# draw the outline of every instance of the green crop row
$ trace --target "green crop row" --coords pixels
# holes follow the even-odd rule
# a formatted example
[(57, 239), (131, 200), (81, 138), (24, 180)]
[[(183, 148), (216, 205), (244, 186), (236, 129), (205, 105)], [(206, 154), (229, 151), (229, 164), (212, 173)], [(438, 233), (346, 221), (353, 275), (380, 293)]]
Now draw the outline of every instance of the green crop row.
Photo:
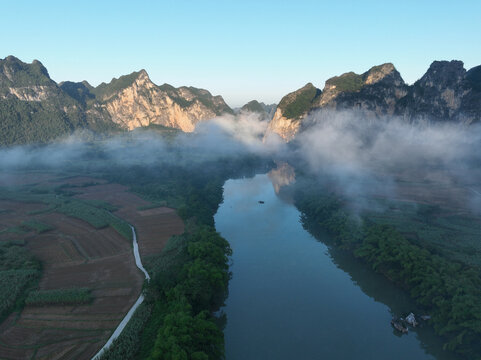
[(91, 293), (91, 289), (87, 288), (70, 288), (68, 289), (40, 290), (33, 291), (29, 293), (25, 301), (27, 305), (43, 306), (48, 305), (75, 305), (86, 304), (91, 302), (93, 298)]

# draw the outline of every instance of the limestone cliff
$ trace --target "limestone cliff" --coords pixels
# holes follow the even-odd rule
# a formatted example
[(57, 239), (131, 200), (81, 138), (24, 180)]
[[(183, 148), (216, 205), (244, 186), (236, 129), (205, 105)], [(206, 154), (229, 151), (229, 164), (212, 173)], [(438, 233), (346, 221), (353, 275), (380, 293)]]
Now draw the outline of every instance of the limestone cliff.
[(39, 61), (35, 60), (30, 64), (26, 64), (11, 55), (4, 59), (0, 59), (0, 99), (8, 100), (13, 99), (22, 101), (41, 102), (54, 97), (63, 95), (55, 82), (50, 78), (47, 70)]
[(266, 136), (269, 136), (270, 133), (274, 133), (279, 135), (283, 139), (286, 141), (291, 141), (299, 131), (301, 123), (301, 119), (290, 119), (283, 115), (283, 109), (277, 108), (272, 119), (269, 123), (268, 130), (267, 128)]
[(212, 96), (207, 90), (188, 87), (175, 88), (167, 84), (158, 86), (153, 83), (145, 70), (112, 80), (110, 84), (102, 84), (91, 91), (99, 102), (101, 108), (106, 110), (112, 121), (125, 129), (132, 130), (138, 127), (143, 127), (154, 124), (181, 129), (186, 132), (192, 132), (197, 122), (213, 118), (225, 112), (232, 112), (220, 96)]
[(315, 87), (310, 82), (302, 88), (283, 97), (280, 102), (269, 125), (266, 135), (267, 136), (271, 133), (276, 133), (287, 141), (291, 140), (299, 130), (302, 120), (307, 114), (319, 98), (321, 91)]
[(158, 86), (152, 82), (145, 70), (126, 75), (95, 87), (85, 81), (80, 83), (66, 81), (58, 84), (50, 78), (47, 69), (38, 61), (27, 64), (12, 56), (0, 60), (0, 127), (3, 131), (0, 137), (0, 145), (34, 142), (43, 142), (71, 133), (76, 129), (81, 128), (97, 132), (129, 130), (154, 124), (175, 128), (188, 132), (193, 131), (197, 122), (213, 118), (224, 113), (233, 113), (221, 96), (213, 96), (207, 90), (190, 87), (175, 88), (167, 84)]
[(89, 124), (78, 102), (63, 91), (50, 77), (46, 69), (39, 61), (35, 60), (30, 64), (25, 63), (14, 57), (10, 56), (0, 61), (0, 145), (5, 145), (49, 141), (59, 136), (66, 135), (78, 128), (88, 128)]
[(365, 113), (369, 113), (374, 116), (387, 115), (393, 115), (397, 101), (407, 94), (407, 87), (404, 82), (399, 73), (392, 64), (388, 63), (373, 67), (366, 72), (360, 75), (351, 72), (327, 80), (318, 103), (314, 104), (313, 108), (321, 108), (326, 107), (338, 110), (349, 109), (353, 109), (360, 110)]
[(461, 61), (435, 61), (431, 65), (427, 72), (409, 88), (408, 94), (397, 105), (396, 113), (409, 119), (414, 118), (431, 120), (433, 119), (445, 121), (456, 121), (470, 123), (479, 121), (481, 117), (481, 90), (481, 86), (480, 67), (474, 68), (467, 73)]
[(398, 116), (403, 118), (407, 121), (425, 120), (430, 121), (454, 121), (468, 123), (481, 121), (481, 65), (466, 72), (461, 61), (435, 61), (421, 79), (411, 86), (406, 85), (399, 73), (391, 63), (375, 66), (363, 74), (347, 73), (331, 78), (326, 81), (324, 89), (318, 93), (309, 101), (304, 101), (296, 113), (289, 112), (281, 104), (295, 104), (298, 96), (310, 89), (312, 96), (312, 84), (287, 95), (282, 99), (276, 112), (269, 125), (269, 131), (274, 132), (287, 141), (292, 140), (298, 132), (316, 122), (315, 118), (308, 123), (306, 119), (308, 114), (326, 109), (333, 110), (354, 110), (362, 116), (373, 118), (379, 118), (387, 116)]

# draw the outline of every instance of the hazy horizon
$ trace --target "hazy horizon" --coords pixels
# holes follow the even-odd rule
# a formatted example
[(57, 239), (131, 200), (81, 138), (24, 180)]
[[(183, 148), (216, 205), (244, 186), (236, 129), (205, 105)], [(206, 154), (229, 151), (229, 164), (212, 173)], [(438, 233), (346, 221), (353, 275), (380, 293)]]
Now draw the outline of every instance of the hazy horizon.
[(481, 34), (476, 18), (481, 11), (481, 3), (468, 0), (457, 2), (437, 1), (390, 3), (376, 1), (362, 2), (345, 1), (339, 4), (303, 0), (299, 2), (249, 1), (244, 2), (186, 1), (139, 2), (135, 4), (123, 1), (95, 3), (91, 1), (73, 4), (59, 1), (45, 1), (33, 3), (22, 1), (9, 4), (10, 13), (16, 16), (4, 16), (0, 25), (3, 35), (0, 59), (12, 54), (26, 63), (36, 59), (42, 62), (56, 82), (86, 80), (94, 86), (144, 68), (154, 83), (205, 88), (215, 95), (221, 95), (231, 107), (241, 106), (253, 99), (267, 103), (278, 103), (284, 95), (310, 82), (321, 89), (328, 78), (350, 71), (361, 73), (373, 66), (388, 62), (393, 63), (406, 82), (411, 84), (422, 76), (433, 60), (462, 60), (467, 69), (481, 64), (481, 48), (473, 46)]

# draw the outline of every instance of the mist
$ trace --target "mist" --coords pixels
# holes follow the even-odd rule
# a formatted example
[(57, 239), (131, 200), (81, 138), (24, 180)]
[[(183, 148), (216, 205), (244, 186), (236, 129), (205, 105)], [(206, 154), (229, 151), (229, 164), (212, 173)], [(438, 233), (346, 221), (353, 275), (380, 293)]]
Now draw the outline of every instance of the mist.
[[(439, 189), (456, 188), (458, 192), (452, 192), (453, 202), (470, 202), (479, 211), (478, 200), (481, 196), (473, 194), (481, 179), (480, 165), (481, 155), (478, 150), (481, 143), (481, 125), (465, 125), (451, 122), (427, 121), (406, 122), (404, 119), (396, 117), (369, 118), (356, 111), (328, 111), (324, 110), (312, 114), (304, 121), (305, 127), (295, 140), (296, 150), (296, 157), (305, 163), (305, 169), (316, 176), (320, 181), (330, 182), (331, 186), (361, 207), (368, 205), (362, 203), (363, 198), (377, 196), (415, 201), (430, 201), (435, 197), (449, 197), (447, 189), (442, 195)], [(432, 189), (426, 189), (424, 196), (419, 195), (406, 197), (406, 183), (434, 184)], [(458, 189), (464, 189), (463, 199), (453, 199), (460, 194)]]
[(223, 158), (242, 156), (249, 154), (267, 156), (272, 156), (286, 146), (279, 138), (267, 143), (263, 143), (262, 138), (268, 125), (268, 121), (261, 119), (257, 114), (243, 113), (236, 116), (230, 115), (221, 116), (208, 121), (199, 122), (194, 133), (185, 133), (179, 132), (171, 136), (165, 136), (153, 131), (138, 129), (107, 138), (92, 140), (91, 134), (77, 133), (45, 145), (32, 145), (14, 146), (0, 150), (0, 171), (17, 170), (29, 167), (53, 169), (59, 169), (74, 163), (90, 162), (94, 168), (93, 151), (99, 156), (103, 162), (107, 161), (113, 164), (121, 164), (126, 166), (137, 165), (153, 166), (157, 164), (166, 163), (187, 166), (200, 161), (213, 161)]
[[(94, 141), (84, 133), (78, 133), (50, 144), (31, 146), (16, 146), (0, 150), (0, 169), (2, 173), (25, 168), (40, 168), (58, 170), (74, 165), (90, 170), (100, 170), (107, 164), (129, 166), (139, 165), (152, 167), (167, 164), (179, 166), (190, 166), (204, 162), (253, 155), (274, 160), (283, 160), (301, 170), (315, 176), (320, 184), (328, 185), (352, 201), (352, 207), (358, 210), (374, 206), (367, 198), (378, 197), (430, 202), (433, 198), (451, 198), (453, 203), (463, 204), (468, 203), (474, 208), (481, 210), (481, 173), (480, 169), (481, 159), (478, 149), (481, 142), (481, 126), (429, 121), (406, 122), (403, 118), (394, 117), (370, 118), (356, 111), (322, 111), (310, 114), (304, 121), (302, 130), (291, 143), (287, 144), (276, 135), (265, 137), (269, 122), (253, 112), (220, 116), (208, 121), (199, 122), (194, 133), (177, 133), (167, 136), (141, 129)], [(432, 188), (427, 188), (423, 196), (408, 194), (403, 184), (408, 183), (434, 184)], [(441, 187), (458, 191), (446, 191), (439, 193)]]

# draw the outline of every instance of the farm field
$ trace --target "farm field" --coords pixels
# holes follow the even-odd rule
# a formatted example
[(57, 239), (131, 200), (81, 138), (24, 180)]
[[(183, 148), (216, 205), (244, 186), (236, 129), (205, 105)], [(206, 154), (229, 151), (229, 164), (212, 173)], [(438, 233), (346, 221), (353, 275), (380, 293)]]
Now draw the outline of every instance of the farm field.
[(81, 188), (82, 193), (76, 196), (81, 199), (92, 200), (101, 200), (120, 208), (114, 213), (135, 226), (138, 236), (140, 252), (141, 256), (152, 255), (160, 252), (163, 248), (170, 236), (182, 234), (184, 230), (184, 225), (180, 217), (176, 214), (175, 210), (165, 207), (160, 207), (143, 210), (140, 209), (150, 206), (149, 202), (128, 191), (127, 187), (117, 184), (104, 184)]
[[(58, 212), (49, 204), (14, 200), (10, 199), (0, 199), (0, 242), (9, 243), (14, 241), (24, 247), (42, 263), (42, 273), (36, 289), (46, 293), (50, 290), (73, 289), (88, 289), (91, 300), (88, 304), (73, 305), (51, 304), (40, 306), (27, 305), (11, 314), (0, 323), (0, 359), (90, 359), (103, 345), (139, 296), (143, 282), (143, 276), (135, 264), (130, 240), (123, 236), (111, 226), (95, 227), (87, 221)], [(127, 192), (127, 188), (116, 184), (106, 184), (105, 180), (86, 177), (62, 177), (51, 174), (11, 174), (0, 179), (0, 187), (33, 186), (44, 189), (59, 188), (77, 195), (72, 197), (93, 205), (100, 204), (99, 209), (111, 204), (114, 216), (125, 220), (135, 226), (142, 257), (160, 251), (169, 237), (183, 232), (183, 223), (173, 209), (157, 208), (140, 211), (138, 207), (150, 207), (150, 203), (131, 193)]]

